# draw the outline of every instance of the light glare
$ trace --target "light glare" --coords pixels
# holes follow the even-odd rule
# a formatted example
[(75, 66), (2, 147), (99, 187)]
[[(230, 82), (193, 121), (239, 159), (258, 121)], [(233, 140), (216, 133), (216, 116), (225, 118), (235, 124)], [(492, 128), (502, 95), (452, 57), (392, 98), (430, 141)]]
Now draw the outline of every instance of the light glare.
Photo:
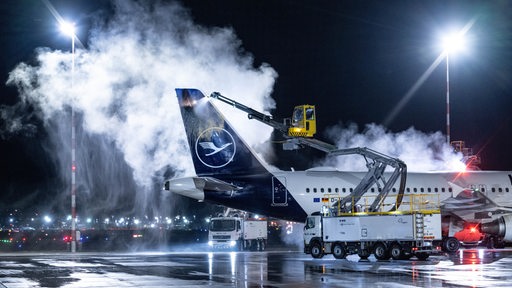
[(62, 21), (60, 24), (60, 28), (62, 32), (70, 37), (74, 37), (75, 35), (75, 27), (74, 23), (69, 22), (65, 21)]
[(450, 53), (460, 51), (464, 49), (465, 47), (465, 39), (463, 34), (461, 33), (453, 33), (449, 35), (448, 35), (443, 38), (443, 48), (446, 53)]

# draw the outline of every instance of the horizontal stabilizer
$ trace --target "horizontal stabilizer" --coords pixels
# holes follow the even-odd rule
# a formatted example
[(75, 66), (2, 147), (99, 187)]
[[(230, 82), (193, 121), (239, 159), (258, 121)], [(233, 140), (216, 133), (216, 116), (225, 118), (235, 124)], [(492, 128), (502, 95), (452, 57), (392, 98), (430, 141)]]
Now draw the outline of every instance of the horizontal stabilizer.
[(242, 189), (243, 188), (220, 180), (212, 177), (195, 177), (193, 178), (196, 188), (205, 191), (216, 191), (220, 192), (227, 191), (234, 191)]

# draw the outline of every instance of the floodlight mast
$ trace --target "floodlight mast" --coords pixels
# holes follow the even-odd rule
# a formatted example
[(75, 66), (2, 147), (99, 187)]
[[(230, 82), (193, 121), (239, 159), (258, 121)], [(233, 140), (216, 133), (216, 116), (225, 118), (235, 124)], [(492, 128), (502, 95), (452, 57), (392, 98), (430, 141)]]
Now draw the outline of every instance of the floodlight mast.
[(462, 32), (446, 36), (443, 40), (444, 52), (446, 55), (446, 124), (447, 142), (450, 146), (451, 141), (450, 136), (450, 92), (449, 69), (449, 54), (461, 50), (462, 50), (465, 44), (463, 30)]
[(447, 142), (450, 146), (451, 141), (450, 136), (450, 106), (449, 83), (449, 54), (447, 51), (446, 56), (446, 126), (447, 138)]
[(71, 252), (74, 253), (76, 252), (77, 237), (76, 228), (76, 133), (75, 112), (73, 108), (74, 103), (74, 98), (73, 94), (74, 90), (74, 81), (75, 59), (75, 28), (73, 23), (62, 21), (61, 24), (61, 28), (62, 32), (71, 38), (72, 42), (72, 56), (71, 79), (71, 94), (72, 99), (71, 110), (71, 217)]

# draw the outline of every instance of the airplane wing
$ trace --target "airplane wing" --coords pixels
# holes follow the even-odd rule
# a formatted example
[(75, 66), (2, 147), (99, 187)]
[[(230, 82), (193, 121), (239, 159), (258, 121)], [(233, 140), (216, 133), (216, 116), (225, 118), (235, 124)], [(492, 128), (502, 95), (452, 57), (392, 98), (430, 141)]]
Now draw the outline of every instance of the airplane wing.
[(481, 192), (477, 190), (465, 189), (454, 197), (448, 198), (442, 201), (442, 207), (448, 210), (462, 210), (488, 207), (498, 207), (498, 205)]
[(441, 202), (441, 207), (442, 213), (455, 215), (463, 219), (467, 218), (468, 215), (472, 215), (475, 219), (480, 219), (489, 218), (493, 215), (508, 213), (512, 212), (512, 207), (506, 207), (496, 204), (495, 202), (478, 190), (465, 189), (456, 196), (446, 199)]

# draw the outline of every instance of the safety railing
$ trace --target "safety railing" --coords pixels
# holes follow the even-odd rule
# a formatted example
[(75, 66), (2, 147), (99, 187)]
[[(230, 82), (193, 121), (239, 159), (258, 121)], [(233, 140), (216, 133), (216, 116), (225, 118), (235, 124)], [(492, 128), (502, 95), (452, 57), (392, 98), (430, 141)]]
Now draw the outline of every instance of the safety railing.
[(417, 213), (430, 214), (440, 213), (440, 199), (438, 194), (409, 194), (403, 195), (402, 204), (398, 210), (389, 212), (389, 208), (391, 207), (396, 203), (398, 195), (388, 195), (377, 211), (370, 211), (370, 207), (378, 195), (362, 196), (356, 204), (353, 196), (350, 203), (346, 202), (345, 206), (353, 208), (349, 211), (347, 211), (346, 207), (341, 207), (342, 199), (347, 199), (336, 194), (326, 194), (323, 199), (325, 209), (323, 211), (325, 216), (346, 216), (369, 215), (382, 215), (405, 214)]

